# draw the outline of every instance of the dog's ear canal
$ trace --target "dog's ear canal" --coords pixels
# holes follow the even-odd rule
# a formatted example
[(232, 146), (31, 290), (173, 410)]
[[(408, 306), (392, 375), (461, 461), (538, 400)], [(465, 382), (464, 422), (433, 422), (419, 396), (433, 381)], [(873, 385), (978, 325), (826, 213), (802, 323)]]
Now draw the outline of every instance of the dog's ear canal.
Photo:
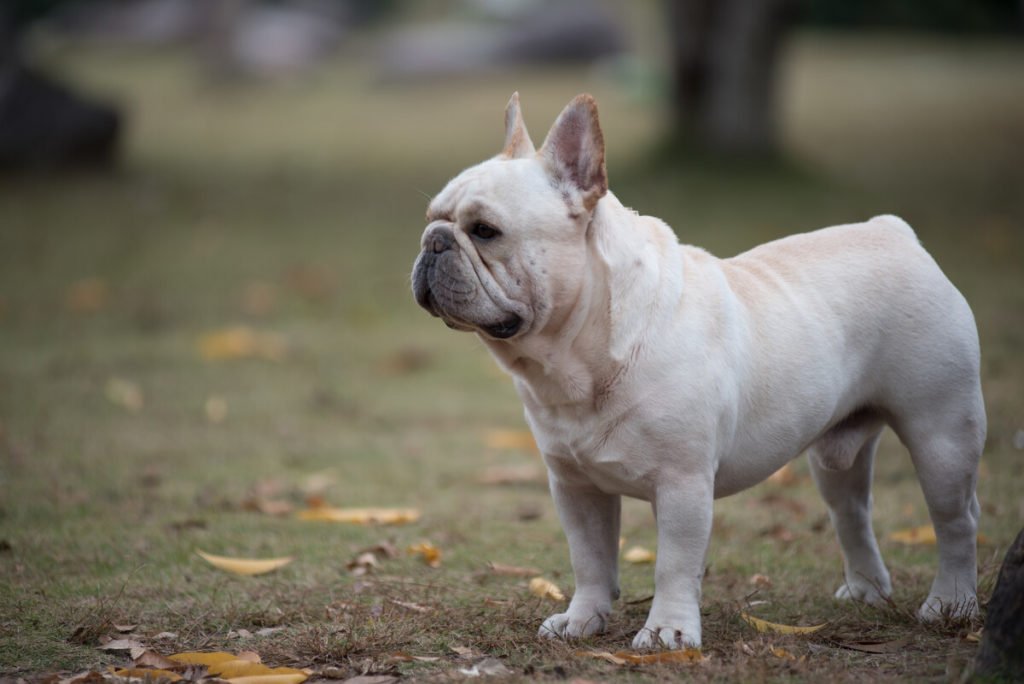
[(521, 111), (518, 92), (514, 92), (505, 109), (505, 126), (506, 132), (504, 149), (502, 154), (507, 157), (513, 159), (528, 157), (535, 153), (535, 148), (525, 126)]
[(592, 211), (597, 202), (608, 190), (603, 135), (600, 127), (596, 103), (590, 95), (584, 94), (576, 97), (561, 113), (553, 125), (541, 149), (541, 153), (552, 173), (576, 186), (581, 194), (587, 211)]

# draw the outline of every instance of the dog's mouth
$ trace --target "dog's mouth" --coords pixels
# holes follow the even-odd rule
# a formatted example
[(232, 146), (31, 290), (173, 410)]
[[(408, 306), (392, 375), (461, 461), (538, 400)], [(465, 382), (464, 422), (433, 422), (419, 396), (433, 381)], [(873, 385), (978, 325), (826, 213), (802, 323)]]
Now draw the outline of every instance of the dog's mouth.
[(522, 326), (523, 321), (521, 317), (515, 314), (511, 314), (508, 318), (495, 325), (487, 326), (480, 328), (488, 335), (496, 339), (509, 339), (518, 333)]

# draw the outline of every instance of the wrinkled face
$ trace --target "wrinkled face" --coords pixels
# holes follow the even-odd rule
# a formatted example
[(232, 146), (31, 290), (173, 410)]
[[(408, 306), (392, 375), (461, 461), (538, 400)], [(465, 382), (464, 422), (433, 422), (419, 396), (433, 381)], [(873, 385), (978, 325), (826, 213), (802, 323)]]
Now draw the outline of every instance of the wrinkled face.
[(583, 217), (568, 204), (538, 157), (511, 159), (498, 157), (464, 171), (447, 185), (431, 202), (421, 243), (422, 250), (413, 269), (413, 290), (417, 303), (455, 329), (476, 331), (492, 339), (509, 339), (540, 331), (574, 301), (580, 286), (585, 256)]

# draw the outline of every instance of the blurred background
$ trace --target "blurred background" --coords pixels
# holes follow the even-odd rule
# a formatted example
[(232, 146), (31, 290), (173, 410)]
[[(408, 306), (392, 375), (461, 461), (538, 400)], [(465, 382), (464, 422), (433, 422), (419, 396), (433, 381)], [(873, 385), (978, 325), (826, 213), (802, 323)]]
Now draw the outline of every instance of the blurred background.
[[(984, 532), (997, 543), (982, 559), (986, 580), (1024, 517), (1019, 485), (1024, 474), (1024, 7), (1018, 0), (699, 0), (612, 2), (588, 0), (5, 0), (0, 5), (0, 572), (8, 583), (7, 616), (62, 613), (9, 628), (17, 654), (50, 647), (88, 588), (135, 583), (123, 600), (144, 603), (153, 592), (203, 605), (206, 595), (167, 570), (175, 564), (187, 567), (194, 546), (247, 556), (304, 553), (307, 560), (336, 558), (338, 543), (318, 545), (326, 533), (247, 513), (254, 492), (273, 490), (297, 505), (311, 488), (333, 504), (421, 506), (427, 522), (415, 531), (478, 564), (487, 535), (522, 541), (522, 558), (540, 548), (515, 520), (539, 520), (553, 563), (566, 563), (563, 543), (544, 487), (479, 496), (478, 468), (519, 459), (536, 466), (536, 454), (488, 446), (487, 429), (523, 429), (522, 408), (511, 387), (472, 336), (454, 333), (416, 307), (408, 287), (428, 199), (461, 169), (501, 151), (504, 104), (518, 90), (528, 127), (538, 145), (559, 110), (578, 92), (592, 92), (600, 108), (611, 188), (626, 205), (667, 220), (682, 240), (726, 257), (782, 235), (889, 213), (901, 214), (972, 304), (980, 327), (990, 437), (979, 483)], [(876, 497), (882, 527), (928, 523), (908, 459), (890, 437), (877, 466), (887, 492)], [(627, 535), (649, 534), (649, 511), (626, 508)], [(740, 516), (753, 499), (736, 497), (715, 511)], [(362, 532), (338, 531), (354, 545)], [(934, 560), (921, 556), (922, 578)]]
[(504, 104), (516, 89), (537, 144), (563, 105), (579, 92), (591, 92), (600, 106), (611, 187), (625, 204), (665, 219), (684, 240), (726, 257), (771, 238), (888, 212), (902, 214), (974, 307), (981, 329), (992, 463), (1020, 476), (1024, 429), (1024, 8), (1018, 0), (695, 0), (615, 2), (596, 0), (5, 0), (0, 10), (0, 475), (7, 523), (51, 524), (69, 506), (123, 500), (139, 483), (174, 482), (168, 501), (198, 500), (214, 474), (244, 463), (253, 475), (232, 480), (239, 497), (260, 473), (331, 466), (365, 467), (340, 498), (372, 499), (386, 490), (431, 500), (422, 484), (476, 455), (458, 431), (466, 425), (522, 426), (519, 402), (471, 336), (451, 333), (416, 307), (407, 285), (429, 197), (462, 168), (501, 150)]

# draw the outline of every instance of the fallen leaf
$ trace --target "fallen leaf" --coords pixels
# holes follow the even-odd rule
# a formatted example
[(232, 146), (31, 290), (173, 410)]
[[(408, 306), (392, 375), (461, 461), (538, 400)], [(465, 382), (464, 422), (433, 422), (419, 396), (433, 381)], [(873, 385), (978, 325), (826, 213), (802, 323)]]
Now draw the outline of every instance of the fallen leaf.
[(773, 632), (785, 634), (808, 634), (819, 630), (826, 626), (828, 622), (812, 626), (792, 626), (775, 623), (751, 616), (744, 612), (741, 612), (740, 617), (760, 632)]
[(441, 551), (429, 542), (425, 541), (418, 544), (411, 546), (407, 549), (407, 553), (414, 554), (421, 554), (424, 563), (432, 567), (440, 567), (441, 563)]
[(238, 659), (236, 655), (224, 652), (185, 652), (167, 656), (170, 660), (191, 665), (196, 665), (209, 666), (224, 662), (236, 660)]
[(902, 651), (909, 642), (909, 638), (902, 638), (887, 642), (871, 641), (848, 641), (842, 640), (834, 643), (839, 646), (846, 649), (870, 653), (876, 653), (880, 654), (891, 653), (896, 653)]
[(227, 400), (222, 395), (210, 395), (204, 403), (204, 412), (208, 422), (215, 425), (223, 423), (227, 416), (228, 410)]
[(747, 583), (754, 586), (761, 587), (768, 587), (772, 585), (772, 580), (768, 576), (758, 573), (756, 573), (749, 578)]
[(296, 514), (299, 519), (311, 521), (339, 522), (357, 524), (402, 524), (413, 523), (419, 520), (421, 513), (416, 509), (380, 508), (336, 508), (321, 506), (300, 511)]
[(799, 662), (803, 662), (806, 661), (806, 656), (798, 657), (786, 650), (785, 649), (772, 647), (771, 651), (774, 656), (781, 659)]
[(532, 433), (527, 430), (491, 429), (486, 432), (484, 436), (485, 445), (490, 449), (501, 450), (516, 450), (539, 451)]
[(65, 303), (67, 308), (74, 313), (90, 313), (100, 310), (105, 304), (108, 298), (109, 292), (108, 284), (103, 279), (96, 277), (90, 277), (78, 281), (72, 284), (68, 289), (65, 296)]
[(507, 677), (513, 673), (497, 658), (486, 658), (475, 664), (470, 668), (460, 668), (459, 672), (464, 675), (472, 677), (481, 676), (488, 676)]
[(216, 567), (226, 571), (241, 575), (256, 575), (270, 572), (291, 562), (293, 557), (283, 557), (268, 559), (253, 559), (235, 558), (213, 555), (197, 549), (196, 553), (205, 560)]
[(365, 552), (358, 555), (346, 564), (346, 568), (355, 576), (361, 576), (366, 574), (377, 567), (379, 563), (376, 555), (371, 552)]
[(163, 669), (141, 668), (131, 668), (127, 669), (114, 670), (114, 674), (119, 677), (144, 679), (150, 681), (177, 681), (182, 679), (181, 675), (175, 672)]
[(102, 650), (121, 650), (130, 651), (138, 649), (140, 653), (146, 650), (146, 645), (139, 641), (134, 639), (124, 639), (120, 638), (113, 639), (97, 647)]
[(475, 650), (470, 647), (460, 646), (450, 646), (449, 649), (455, 653), (461, 658), (468, 659), (476, 657), (479, 655)]
[(652, 551), (643, 547), (635, 546), (627, 550), (623, 554), (623, 559), (628, 562), (637, 564), (644, 563), (654, 563), (657, 555)]
[(502, 485), (546, 482), (546, 473), (542, 466), (534, 464), (523, 464), (507, 466), (497, 466), (486, 469), (477, 476), (476, 481), (481, 484), (494, 485)]
[(166, 657), (154, 651), (148, 649), (134, 659), (133, 665), (137, 668), (149, 668), (161, 670), (174, 670), (181, 669), (181, 664)]
[(797, 482), (798, 478), (790, 462), (784, 465), (768, 477), (768, 481), (774, 484), (782, 486), (791, 486)]
[(970, 632), (965, 636), (965, 640), (972, 642), (980, 642), (982, 637), (983, 629), (980, 629), (975, 632)]
[(708, 659), (697, 649), (680, 649), (648, 654), (634, 654), (622, 652), (611, 653), (607, 651), (576, 651), (576, 655), (601, 659), (619, 666), (629, 664), (680, 663), (692, 664), (702, 662)]
[(255, 331), (245, 326), (235, 326), (205, 333), (200, 337), (197, 344), (200, 355), (207, 361), (219, 361), (246, 358), (257, 358), (274, 361), (283, 361), (286, 356), (287, 345), (283, 337), (275, 333)]
[(247, 314), (257, 316), (267, 315), (277, 310), (278, 306), (278, 290), (276, 284), (259, 281), (253, 281), (246, 284), (241, 297), (241, 308)]
[(137, 628), (139, 624), (114, 624), (113, 627), (118, 631), (124, 633), (130, 632)]
[(558, 601), (564, 601), (565, 597), (561, 590), (553, 583), (542, 577), (535, 577), (529, 581), (529, 589), (535, 595), (542, 598), (549, 598)]
[(127, 410), (132, 413), (138, 413), (144, 406), (144, 395), (139, 385), (132, 381), (115, 377), (108, 380), (105, 386), (105, 395), (109, 402)]
[(918, 527), (903, 529), (890, 533), (889, 540), (906, 545), (935, 545), (937, 541), (933, 526), (928, 525)]
[(531, 567), (522, 567), (493, 562), (488, 562), (487, 567), (493, 574), (518, 577), (530, 577), (538, 575), (541, 571), (540, 569)]
[(428, 606), (412, 602), (401, 601), (394, 599), (390, 599), (391, 603), (410, 610), (421, 613), (430, 613), (433, 609)]

